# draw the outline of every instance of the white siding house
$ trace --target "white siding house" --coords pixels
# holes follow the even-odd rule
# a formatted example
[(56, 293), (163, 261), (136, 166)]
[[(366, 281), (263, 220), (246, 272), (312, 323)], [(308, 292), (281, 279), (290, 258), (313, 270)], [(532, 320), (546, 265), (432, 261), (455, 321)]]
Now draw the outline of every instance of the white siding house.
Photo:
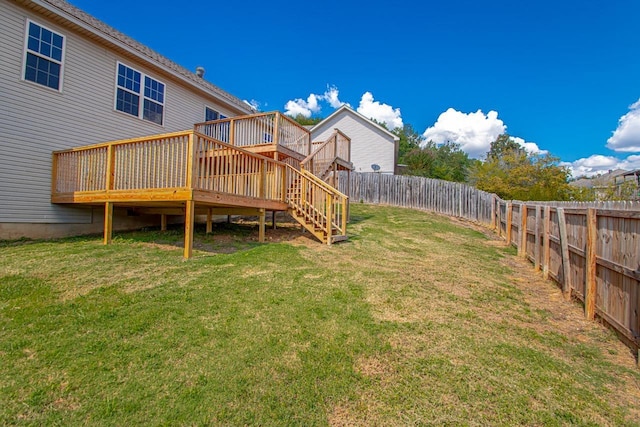
[[(102, 226), (101, 209), (70, 207), (51, 203), (51, 167), (52, 151), (112, 140), (191, 129), (194, 124), (216, 115), (233, 116), (253, 113), (249, 105), (62, 0), (0, 0), (0, 239), (27, 237), (46, 237), (100, 231)], [(119, 224), (127, 227), (127, 218)]]
[(397, 161), (398, 144), (399, 138), (381, 126), (377, 124), (345, 105), (341, 107), (321, 122), (314, 126), (311, 130), (312, 141), (325, 141), (337, 128), (351, 139), (351, 160), (356, 172), (378, 172), (388, 174), (394, 174)]

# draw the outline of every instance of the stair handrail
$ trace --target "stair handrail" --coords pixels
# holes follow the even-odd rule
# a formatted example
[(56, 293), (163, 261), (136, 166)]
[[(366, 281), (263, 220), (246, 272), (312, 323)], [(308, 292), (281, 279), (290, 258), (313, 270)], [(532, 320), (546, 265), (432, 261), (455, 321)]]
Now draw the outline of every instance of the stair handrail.
[[(299, 209), (303, 217), (311, 222), (325, 233), (327, 244), (331, 244), (334, 235), (346, 236), (347, 208), (349, 197), (335, 188), (325, 182), (307, 170), (298, 170), (287, 164), (288, 171), (292, 176), (300, 178), (324, 193), (327, 197), (312, 197), (308, 198), (307, 195), (315, 193), (304, 184), (299, 187), (300, 191), (300, 200), (297, 201), (292, 198), (288, 198), (287, 201), (292, 208)], [(289, 179), (290, 185), (292, 189), (297, 179)], [(334, 234), (334, 227), (338, 231)], [(306, 226), (301, 220), (301, 225)]]
[[(309, 179), (326, 191), (332, 194), (332, 195), (347, 199), (350, 197), (341, 192), (337, 189), (321, 179), (306, 169), (303, 169), (300, 171), (295, 170)], [(291, 168), (294, 169), (296, 168)]]
[[(327, 149), (332, 151), (327, 155), (324, 162), (328, 165), (332, 164), (338, 157), (350, 163), (350, 138), (336, 128), (326, 141), (321, 143), (301, 162), (301, 166), (306, 169), (311, 171), (316, 175), (322, 175), (324, 171), (320, 170), (315, 161), (320, 154), (324, 154)], [(346, 158), (343, 158), (341, 155), (344, 150), (340, 145), (341, 138), (347, 141)]]

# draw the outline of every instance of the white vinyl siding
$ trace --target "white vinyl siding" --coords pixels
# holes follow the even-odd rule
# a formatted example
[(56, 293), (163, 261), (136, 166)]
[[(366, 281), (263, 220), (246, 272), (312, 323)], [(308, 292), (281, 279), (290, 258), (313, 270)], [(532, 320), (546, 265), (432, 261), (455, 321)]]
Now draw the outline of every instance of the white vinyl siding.
[[(62, 28), (22, 8), (12, 1), (0, 0), (0, 87), (0, 203), (0, 223), (88, 223), (92, 221), (91, 210), (81, 207), (50, 204), (52, 151), (101, 142), (192, 129), (194, 123), (201, 122), (205, 105), (210, 105), (221, 113), (232, 115), (226, 106), (217, 104), (209, 97), (196, 93), (192, 89), (128, 58), (127, 63), (144, 74), (165, 84), (167, 93), (172, 95), (164, 100), (164, 128), (145, 120), (132, 120), (130, 116), (114, 110), (114, 75), (118, 62), (125, 59), (103, 46), (66, 28)], [(29, 19), (42, 24), (56, 33), (64, 35), (64, 92), (59, 92), (24, 80), (23, 71), (25, 26)]]
[(361, 117), (347, 110), (343, 110), (312, 130), (312, 138), (313, 142), (325, 141), (337, 128), (351, 139), (351, 159), (356, 172), (374, 172), (373, 165), (381, 166), (378, 172), (392, 174), (395, 170), (395, 142), (392, 136), (382, 130), (372, 122)]

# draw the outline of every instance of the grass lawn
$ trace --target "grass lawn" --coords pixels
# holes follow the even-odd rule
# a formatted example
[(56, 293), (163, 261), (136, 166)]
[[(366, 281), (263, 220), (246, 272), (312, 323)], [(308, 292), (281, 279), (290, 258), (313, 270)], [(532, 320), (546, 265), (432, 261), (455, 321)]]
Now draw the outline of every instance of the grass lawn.
[(353, 204), (348, 241), (328, 248), (301, 234), (297, 227), (266, 230), (270, 243), (258, 244), (255, 226), (218, 224), (211, 237), (198, 230), (193, 260), (182, 261), (181, 231), (116, 233), (113, 245), (103, 247), (100, 236), (44, 241), (0, 241), (0, 425), (44, 425), (511, 425), (640, 425), (640, 372), (630, 351), (600, 324), (585, 321), (577, 304), (564, 302), (554, 284), (542, 280), (514, 251), (483, 232), (447, 218), (411, 210)]

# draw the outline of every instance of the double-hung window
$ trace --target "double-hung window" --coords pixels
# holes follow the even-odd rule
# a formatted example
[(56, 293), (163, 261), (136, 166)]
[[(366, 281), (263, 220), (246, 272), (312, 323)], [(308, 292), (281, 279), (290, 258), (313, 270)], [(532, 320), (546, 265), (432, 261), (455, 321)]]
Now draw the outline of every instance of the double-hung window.
[(24, 79), (57, 90), (61, 90), (63, 64), (64, 50), (64, 36), (59, 34), (31, 21), (27, 21), (27, 27), (24, 69)]
[(164, 116), (165, 84), (121, 63), (118, 63), (116, 87), (117, 85), (115, 108), (117, 110), (137, 117), (152, 122), (162, 125)]

